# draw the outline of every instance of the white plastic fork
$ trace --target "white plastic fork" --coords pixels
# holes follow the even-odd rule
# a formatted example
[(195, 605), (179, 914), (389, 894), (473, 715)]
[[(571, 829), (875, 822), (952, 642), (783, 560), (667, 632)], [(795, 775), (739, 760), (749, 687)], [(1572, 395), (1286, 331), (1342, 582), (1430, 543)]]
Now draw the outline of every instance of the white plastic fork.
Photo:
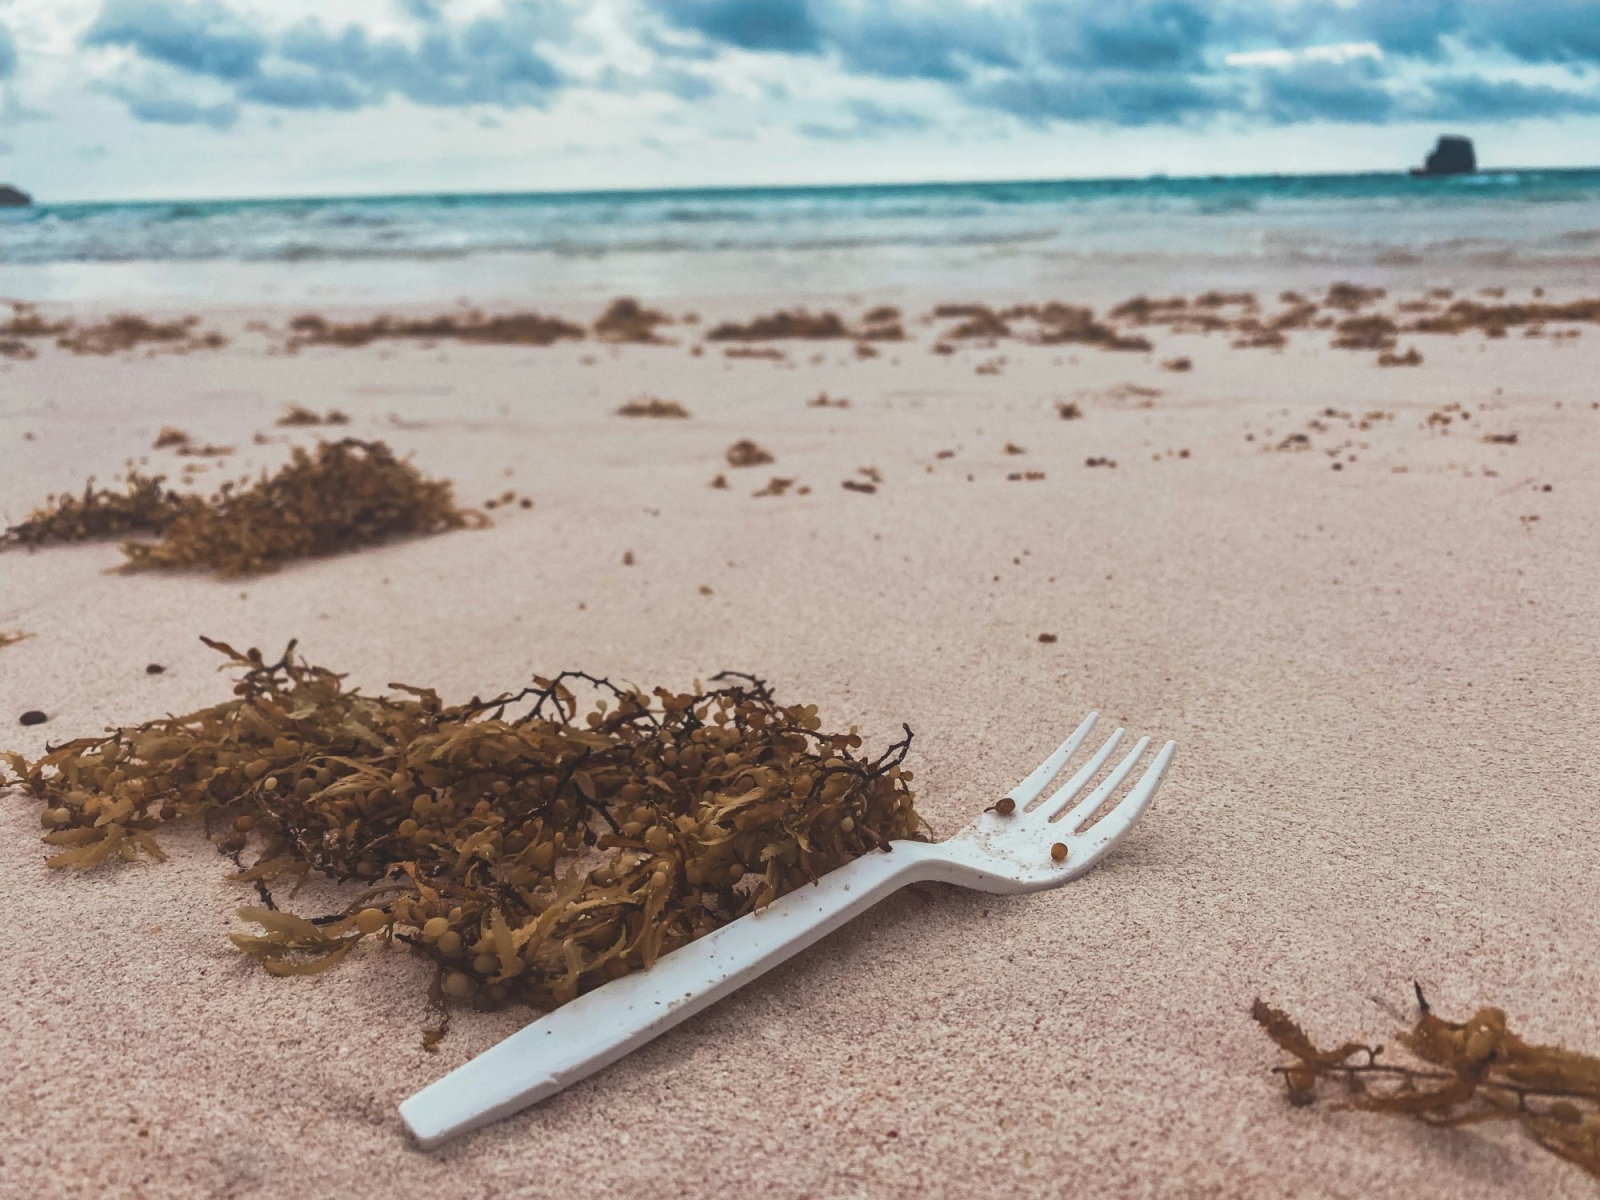
[(1024, 893), (1060, 886), (1085, 873), (1124, 836), (1150, 803), (1176, 750), (1168, 741), (1128, 794), (1098, 822), (1081, 829), (1127, 778), (1150, 745), (1144, 737), (1085, 799), (1063, 813), (1067, 805), (1096, 777), (1125, 735), (1120, 728), (1055, 794), (1035, 805), (1087, 737), (1099, 714), (1091, 713), (1063, 744), (1009, 794), (1010, 812), (988, 809), (958, 834), (942, 843), (892, 842), (890, 851), (862, 856), (776, 901), (662, 957), (650, 969), (615, 979), (538, 1019), (400, 1104), (401, 1118), (426, 1150), (536, 1103), (593, 1074), (809, 946), (901, 886), (920, 881), (938, 881), (998, 894)]

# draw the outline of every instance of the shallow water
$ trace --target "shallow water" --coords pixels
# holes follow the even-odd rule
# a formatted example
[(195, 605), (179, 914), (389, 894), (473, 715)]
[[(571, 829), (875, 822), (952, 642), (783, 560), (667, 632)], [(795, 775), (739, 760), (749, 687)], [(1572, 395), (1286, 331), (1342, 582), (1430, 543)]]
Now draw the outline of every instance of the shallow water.
[(1085, 280), (1126, 279), (1133, 290), (1171, 279), (1248, 280), (1333, 272), (1438, 279), (1451, 273), (1504, 274), (1519, 282), (1553, 282), (1600, 266), (1600, 170), (1510, 172), (1446, 179), (1383, 175), (1120, 180), (850, 187), (57, 205), (0, 214), (0, 294), (44, 300), (170, 299), (224, 303), (430, 301), (459, 294), (585, 297), (631, 290), (651, 297), (965, 288), (1035, 292)]

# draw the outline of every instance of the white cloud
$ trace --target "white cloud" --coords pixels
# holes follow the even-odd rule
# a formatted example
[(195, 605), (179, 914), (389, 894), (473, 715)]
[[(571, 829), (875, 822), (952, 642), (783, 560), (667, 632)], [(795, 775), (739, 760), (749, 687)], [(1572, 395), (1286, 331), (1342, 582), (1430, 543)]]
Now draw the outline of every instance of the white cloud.
[(1279, 49), (1238, 52), (1226, 54), (1223, 60), (1228, 67), (1258, 67), (1281, 68), (1307, 63), (1327, 63), (1337, 65), (1359, 60), (1381, 61), (1384, 57), (1382, 49), (1374, 42), (1341, 42), (1302, 48), (1297, 50)]

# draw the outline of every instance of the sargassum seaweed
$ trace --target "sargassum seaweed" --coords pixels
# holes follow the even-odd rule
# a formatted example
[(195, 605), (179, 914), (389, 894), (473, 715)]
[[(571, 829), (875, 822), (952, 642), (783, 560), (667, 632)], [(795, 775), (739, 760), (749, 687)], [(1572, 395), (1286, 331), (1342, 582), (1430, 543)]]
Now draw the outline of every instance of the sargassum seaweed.
[[(309, 974), (335, 965), (363, 938), (405, 942), (437, 966), (430, 998), (550, 1008), (636, 969), (867, 852), (923, 835), (904, 763), (912, 733), (869, 760), (857, 733), (823, 733), (815, 705), (779, 705), (760, 679), (728, 672), (692, 692), (627, 688), (576, 671), (538, 680), (520, 692), (448, 706), (434, 690), (394, 684), (392, 696), (366, 696), (289, 650), (276, 662), (206, 639), (239, 674), (231, 701), (52, 747), (36, 761), (5, 755), (23, 791), (40, 801), (52, 867), (86, 869), (163, 854), (154, 832), (171, 821), (198, 816), (240, 868), (234, 879), (256, 885), (262, 903), (239, 911), (263, 932), (231, 935), (234, 943), (276, 975)], [(278, 911), (269, 886), (315, 874), (364, 886), (344, 911), (310, 919)], [(582, 718), (575, 686), (596, 697)]]
[(1419, 1016), (1412, 1030), (1395, 1035), (1410, 1061), (1383, 1059), (1384, 1048), (1352, 1040), (1322, 1051), (1288, 1014), (1257, 999), (1251, 1016), (1295, 1062), (1273, 1069), (1283, 1078), (1292, 1104), (1314, 1104), (1321, 1082), (1337, 1083), (1343, 1092), (1342, 1108), (1409, 1118), (1440, 1128), (1492, 1122), (1515, 1122), (1542, 1147), (1600, 1178), (1600, 1059), (1556, 1046), (1528, 1043), (1510, 1029), (1503, 1009), (1482, 1007), (1465, 1023), (1448, 1022), (1434, 1014), (1418, 987)]
[(43, 546), (139, 533), (155, 535), (156, 541), (125, 541), (126, 570), (205, 568), (227, 577), (271, 571), (291, 561), (340, 553), (402, 536), (423, 535), (489, 523), (483, 515), (456, 507), (450, 482), (425, 477), (412, 463), (399, 459), (385, 443), (343, 439), (292, 449), (290, 460), (273, 474), (222, 486), (211, 498), (166, 490), (163, 478), (128, 472), (121, 492), (96, 487), (91, 479), (82, 494), (57, 497), (0, 535), (0, 548)]

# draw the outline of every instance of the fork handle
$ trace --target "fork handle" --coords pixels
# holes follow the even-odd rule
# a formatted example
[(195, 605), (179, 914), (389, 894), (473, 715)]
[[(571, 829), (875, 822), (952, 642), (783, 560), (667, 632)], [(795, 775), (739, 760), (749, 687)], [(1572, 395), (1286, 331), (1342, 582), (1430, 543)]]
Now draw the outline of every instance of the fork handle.
[(821, 939), (893, 890), (939, 872), (936, 848), (924, 843), (894, 842), (891, 851), (868, 854), (824, 875), (815, 885), (806, 886), (665, 955), (649, 969), (615, 979), (540, 1018), (406, 1100), (400, 1107), (401, 1117), (423, 1148), (432, 1148), (457, 1135), (482, 1126), (538, 1102), (591, 1075)]

